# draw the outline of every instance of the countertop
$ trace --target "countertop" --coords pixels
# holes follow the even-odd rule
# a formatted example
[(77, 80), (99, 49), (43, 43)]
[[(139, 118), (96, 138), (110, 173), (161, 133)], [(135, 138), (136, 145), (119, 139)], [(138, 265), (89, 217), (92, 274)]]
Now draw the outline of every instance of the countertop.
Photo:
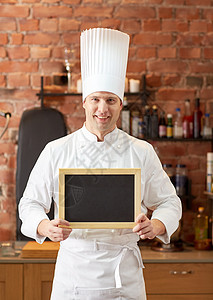
[[(196, 250), (192, 247), (185, 247), (183, 251), (177, 252), (161, 252), (152, 250), (149, 246), (140, 245), (140, 248), (144, 264), (149, 263), (206, 263), (213, 263), (213, 250), (208, 250), (202, 251)], [(21, 251), (22, 247), (27, 243), (25, 242), (16, 242), (15, 247), (16, 251), (15, 256), (10, 257), (0, 256), (0, 264), (5, 263), (16, 263), (14, 264), (21, 263), (55, 263), (55, 258), (21, 258)]]

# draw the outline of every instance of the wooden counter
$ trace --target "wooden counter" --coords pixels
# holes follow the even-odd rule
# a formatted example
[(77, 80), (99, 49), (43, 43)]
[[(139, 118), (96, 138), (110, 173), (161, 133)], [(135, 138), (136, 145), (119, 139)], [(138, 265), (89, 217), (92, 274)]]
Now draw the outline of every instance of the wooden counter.
[[(145, 267), (144, 274), (148, 300), (181, 300), (204, 300), (213, 299), (213, 288), (212, 284), (213, 268), (213, 251), (199, 251), (192, 248), (186, 248), (183, 252), (163, 253), (151, 250), (147, 247), (140, 247)], [(24, 244), (19, 243), (16, 256), (12, 257), (0, 257), (0, 299), (9, 300), (49, 300), (54, 272), (56, 258), (24, 258), (20, 256), (20, 251)]]

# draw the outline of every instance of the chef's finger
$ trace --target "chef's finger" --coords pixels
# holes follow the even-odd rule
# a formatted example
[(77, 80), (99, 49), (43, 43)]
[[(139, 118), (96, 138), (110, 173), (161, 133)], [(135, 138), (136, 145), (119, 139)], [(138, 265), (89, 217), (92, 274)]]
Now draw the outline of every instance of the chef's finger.
[(138, 215), (136, 219), (136, 223), (139, 223), (145, 221), (147, 219), (148, 219), (146, 215), (143, 213), (142, 213)]

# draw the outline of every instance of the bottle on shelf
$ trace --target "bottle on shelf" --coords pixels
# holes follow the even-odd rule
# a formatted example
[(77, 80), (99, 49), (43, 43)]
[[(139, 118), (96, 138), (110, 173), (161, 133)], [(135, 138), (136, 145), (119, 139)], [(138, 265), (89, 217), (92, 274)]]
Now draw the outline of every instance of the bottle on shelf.
[(175, 138), (182, 138), (183, 136), (183, 128), (182, 117), (180, 108), (176, 108), (176, 113), (174, 117), (173, 137)]
[(156, 105), (153, 105), (152, 108), (152, 112), (150, 120), (150, 134), (151, 138), (157, 138), (158, 136), (158, 109)]
[(213, 193), (213, 152), (208, 152), (207, 155), (207, 168), (206, 172), (207, 170), (206, 177), (206, 184), (207, 192), (212, 193)]
[(167, 134), (167, 129), (165, 116), (165, 112), (163, 111), (160, 112), (159, 123), (158, 129), (159, 131), (159, 137), (162, 138), (166, 138)]
[(137, 137), (139, 136), (139, 122), (141, 121), (140, 114), (139, 110), (133, 110), (131, 113), (131, 132), (132, 136)]
[(172, 164), (166, 163), (165, 163), (162, 165), (165, 172), (166, 172), (170, 179), (173, 184), (174, 184), (174, 170), (172, 166)]
[(167, 138), (173, 138), (173, 127), (172, 114), (167, 114)]
[(206, 250), (210, 249), (210, 239), (208, 239), (208, 217), (205, 213), (204, 211), (204, 207), (200, 206), (198, 209), (198, 212), (195, 219), (195, 248), (198, 250)]
[(183, 119), (183, 137), (186, 138), (193, 138), (193, 117), (191, 113), (190, 104), (190, 99), (186, 99), (185, 102), (185, 113)]
[(193, 116), (193, 130), (194, 134), (193, 137), (196, 138), (200, 138), (201, 136), (201, 123), (202, 113), (200, 109), (200, 100), (201, 99), (197, 98), (195, 100), (195, 106)]
[(210, 117), (209, 113), (205, 113), (203, 121), (203, 138), (206, 139), (211, 139), (212, 137), (212, 129), (210, 125)]
[(147, 104), (144, 109), (145, 109), (144, 112), (143, 120), (144, 124), (144, 138), (149, 138), (150, 136), (150, 108)]
[(130, 133), (130, 112), (127, 99), (125, 96), (124, 98), (122, 111), (121, 109), (121, 124), (122, 130), (128, 133), (129, 135)]
[(187, 169), (185, 164), (178, 164), (176, 165), (175, 180), (175, 185), (176, 191), (178, 196), (182, 197), (187, 195), (188, 189), (188, 182)]

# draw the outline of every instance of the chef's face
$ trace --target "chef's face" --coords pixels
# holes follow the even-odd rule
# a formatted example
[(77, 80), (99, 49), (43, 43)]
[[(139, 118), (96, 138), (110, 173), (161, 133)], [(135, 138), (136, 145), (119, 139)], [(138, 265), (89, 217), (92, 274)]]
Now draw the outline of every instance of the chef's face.
[(116, 127), (116, 123), (119, 117), (121, 109), (122, 109), (122, 105), (121, 101), (119, 97), (112, 93), (106, 92), (95, 92), (86, 97), (83, 103), (83, 106), (85, 110), (86, 118), (86, 128), (97, 136), (100, 141), (103, 141), (106, 134), (112, 131)]

